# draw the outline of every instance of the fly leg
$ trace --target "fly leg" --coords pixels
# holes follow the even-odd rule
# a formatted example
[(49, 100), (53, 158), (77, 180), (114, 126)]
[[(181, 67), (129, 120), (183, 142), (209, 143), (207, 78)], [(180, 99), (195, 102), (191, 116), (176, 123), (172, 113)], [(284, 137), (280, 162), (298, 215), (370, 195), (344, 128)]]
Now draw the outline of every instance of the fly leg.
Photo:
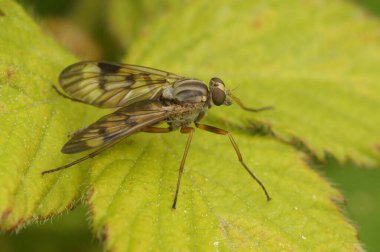
[(228, 136), (230, 141), (233, 146), (239, 160), (245, 169), (250, 175), (260, 186), (266, 195), (267, 201), (270, 201), (271, 199), (264, 185), (263, 184), (254, 174), (248, 167), (244, 162), (242, 156), (238, 147), (231, 133), (225, 130), (221, 129), (211, 126), (203, 124), (195, 123), (196, 127), (210, 132), (222, 135), (224, 135)]
[(180, 166), (178, 177), (178, 178), (175, 195), (172, 207), (174, 210), (176, 207), (176, 205), (179, 191), (181, 179), (183, 172), (184, 166), (189, 149), (191, 143), (194, 130), (194, 128), (190, 127), (182, 127), (180, 131), (181, 133), (185, 134), (189, 134), (185, 149)]
[[(106, 145), (91, 153), (79, 159), (65, 165), (58, 167), (54, 169), (48, 170), (43, 171), (42, 174), (43, 175), (61, 170), (68, 168), (76, 164), (86, 160), (92, 158), (96, 156), (102, 152), (107, 149), (112, 145), (113, 145), (119, 141), (116, 141), (116, 142)], [(145, 132), (154, 133), (166, 133), (172, 131), (170, 128), (147, 127), (146, 127), (141, 130), (141, 131)], [(74, 132), (74, 136), (75, 134), (77, 132)], [(59, 92), (58, 89), (57, 92)], [(121, 140), (120, 138), (119, 142)]]
[(167, 133), (173, 131), (171, 128), (166, 128), (154, 127), (148, 126), (141, 129), (142, 132), (151, 133)]
[[(185, 149), (180, 166), (179, 171), (177, 185), (174, 199), (173, 203), (172, 208), (175, 209), (179, 191), (181, 179), (183, 172), (184, 166), (189, 149), (191, 142), (194, 130), (194, 128), (190, 127), (182, 127), (180, 131), (183, 134), (189, 134), (189, 135)], [(142, 132), (153, 133), (167, 133), (174, 130), (170, 128), (149, 127), (146, 127), (141, 130)]]
[(81, 162), (94, 157), (98, 155), (102, 152), (110, 147), (110, 146), (115, 144), (116, 142), (104, 146), (93, 152), (87, 155), (72, 162), (67, 164), (50, 170), (46, 170), (42, 172), (42, 176), (43, 175), (50, 173), (51, 173), (65, 169), (70, 167)]

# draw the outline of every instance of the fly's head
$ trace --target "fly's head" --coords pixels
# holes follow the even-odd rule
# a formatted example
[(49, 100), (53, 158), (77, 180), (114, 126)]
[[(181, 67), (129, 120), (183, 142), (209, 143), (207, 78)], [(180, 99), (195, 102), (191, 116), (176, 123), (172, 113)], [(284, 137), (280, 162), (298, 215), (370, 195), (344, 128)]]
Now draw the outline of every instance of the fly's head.
[(232, 102), (230, 98), (229, 97), (229, 90), (225, 88), (225, 84), (224, 83), (221, 79), (217, 77), (213, 77), (210, 81), (209, 86), (210, 84), (210, 100), (212, 105), (220, 106), (221, 105), (226, 105), (228, 106), (232, 104)]
[(210, 81), (210, 105), (217, 105), (215, 106), (225, 105), (229, 106), (233, 102), (237, 104), (243, 109), (247, 111), (254, 112), (258, 112), (266, 110), (270, 110), (274, 108), (270, 106), (269, 106), (257, 108), (250, 108), (245, 106), (242, 102), (242, 101), (232, 94), (230, 90), (226, 89), (224, 83), (221, 79), (217, 77), (213, 77)]

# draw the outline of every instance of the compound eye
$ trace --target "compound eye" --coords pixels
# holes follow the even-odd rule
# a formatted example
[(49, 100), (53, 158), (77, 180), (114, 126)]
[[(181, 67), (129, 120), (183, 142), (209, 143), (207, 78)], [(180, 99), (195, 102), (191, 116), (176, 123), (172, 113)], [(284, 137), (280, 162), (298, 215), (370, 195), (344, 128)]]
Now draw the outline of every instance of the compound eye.
[(213, 77), (210, 81), (210, 85), (214, 86), (215, 84), (215, 86), (219, 84), (222, 84), (224, 87), (224, 83), (220, 78), (216, 77)]
[(225, 94), (224, 90), (223, 90), (219, 88), (215, 88), (213, 89), (212, 90), (212, 100), (214, 104), (214, 105), (219, 106), (223, 104), (226, 98), (226, 94)]

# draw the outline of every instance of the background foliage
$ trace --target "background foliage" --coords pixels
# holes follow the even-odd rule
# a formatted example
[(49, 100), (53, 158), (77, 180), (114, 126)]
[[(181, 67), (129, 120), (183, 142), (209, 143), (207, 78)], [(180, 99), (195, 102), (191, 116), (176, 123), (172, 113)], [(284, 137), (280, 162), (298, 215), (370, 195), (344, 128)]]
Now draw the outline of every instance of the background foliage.
[[(80, 40), (68, 41), (62, 41), (66, 46), (75, 52), (81, 57), (88, 58), (104, 58), (114, 60), (120, 60), (126, 52), (129, 59), (135, 62), (144, 63), (151, 65), (155, 65), (160, 64), (160, 60), (164, 49), (169, 47), (172, 40), (167, 32), (167, 38), (165, 38), (165, 28), (160, 40), (160, 44), (156, 44), (150, 49), (152, 41), (147, 39), (145, 33), (149, 34), (154, 32), (151, 28), (147, 27), (145, 22), (146, 20), (140, 17), (145, 16), (149, 19), (153, 20), (161, 15), (165, 15), (161, 25), (159, 23), (156, 27), (163, 29), (166, 25), (165, 18), (169, 19), (173, 16), (181, 14), (186, 16), (186, 13), (176, 12), (163, 14), (166, 8), (170, 7), (176, 10), (175, 2), (165, 1), (165, 3), (159, 2), (152, 3), (147, 1), (111, 1), (107, 8), (102, 8), (101, 1), (88, 1), (85, 0), (77, 2), (71, 1), (59, 2), (58, 0), (56, 4), (47, 4), (43, 1), (37, 1), (32, 4), (29, 1), (24, 4), (35, 17), (45, 26), (47, 31), (54, 33), (57, 38), (65, 38), (68, 31), (76, 35), (75, 38)], [(272, 113), (268, 115), (268, 119), (266, 120), (265, 115), (261, 123), (255, 125), (267, 126), (266, 121), (271, 121), (273, 125), (274, 130), (281, 130), (278, 132), (272, 132), (278, 137), (284, 141), (292, 141), (294, 144), (295, 139), (287, 137), (285, 133), (289, 133), (288, 131), (294, 124), (297, 128), (300, 124), (301, 128), (292, 130), (291, 134), (296, 135), (301, 131), (303, 136), (305, 136), (309, 145), (305, 146), (301, 142), (299, 146), (300, 149), (310, 154), (314, 165), (320, 172), (325, 173), (334, 181), (339, 183), (346, 195), (348, 206), (349, 215), (358, 223), (361, 239), (365, 244), (369, 250), (375, 250), (379, 246), (376, 241), (374, 228), (378, 226), (379, 220), (373, 216), (378, 216), (379, 203), (376, 199), (378, 198), (375, 181), (380, 177), (378, 170), (358, 170), (358, 164), (365, 168), (372, 167), (378, 167), (377, 163), (378, 157), (374, 151), (374, 149), (370, 150), (366, 148), (375, 142), (371, 138), (373, 135), (373, 125), (379, 125), (375, 123), (378, 118), (373, 117), (373, 107), (377, 104), (376, 97), (376, 92), (372, 92), (373, 95), (372, 104), (358, 109), (361, 114), (365, 110), (364, 107), (369, 106), (367, 113), (363, 117), (370, 118), (366, 124), (366, 121), (359, 123), (357, 127), (353, 126), (347, 127), (351, 130), (343, 133), (342, 139), (345, 141), (350, 138), (350, 133), (359, 140), (352, 143), (345, 143), (334, 147), (335, 142), (330, 142), (331, 151), (334, 153), (334, 158), (329, 159), (327, 164), (321, 162), (324, 158), (323, 148), (323, 144), (329, 141), (329, 134), (322, 133), (326, 136), (320, 144), (318, 139), (312, 139), (314, 132), (298, 122), (296, 116), (293, 121), (282, 118), (274, 117)], [(42, 227), (35, 226), (34, 228), (21, 232), (21, 236), (11, 236), (3, 237), (1, 241), (9, 250), (16, 249), (21, 244), (27, 244), (29, 237), (28, 232), (39, 232), (43, 233), (43, 230), (58, 227), (60, 233), (64, 234), (66, 230), (73, 232), (72, 230), (77, 230), (78, 234), (84, 234), (84, 229), (74, 225), (70, 225), (70, 221), (83, 218), (84, 210), (79, 209), (74, 211), (78, 215), (69, 216), (65, 217), (59, 224)], [(346, 66), (347, 62), (337, 62), (334, 67), (338, 66), (338, 69), (328, 66), (331, 69), (331, 76), (338, 76), (338, 79), (329, 79), (330, 83), (324, 88), (329, 88), (329, 85), (339, 83), (343, 81), (351, 80), (353, 83), (358, 80), (363, 81), (370, 87), (374, 80), (376, 80), (376, 76), (372, 77), (366, 71), (365, 66), (362, 74), (360, 73), (361, 69), (355, 69), (355, 66), (359, 66), (364, 63), (361, 61), (357, 63), (354, 62), (350, 69), (354, 71), (349, 72), (339, 67), (340, 63)], [(342, 5), (349, 10), (356, 8), (358, 12), (351, 12), (341, 15), (339, 21), (344, 20), (354, 13), (358, 15), (369, 15), (369, 20), (364, 20), (363, 23), (358, 22), (356, 29), (363, 29), (370, 34), (373, 26), (377, 25), (374, 15), (376, 15), (378, 10), (378, 5), (368, 1), (366, 2), (356, 2), (361, 5), (350, 6)], [(342, 54), (348, 51), (355, 57), (356, 53), (367, 55), (372, 54), (372, 48), (376, 48), (377, 38), (367, 36), (365, 44), (370, 46), (360, 51), (360, 45), (347, 42), (345, 49), (341, 51)], [(176, 61), (171, 62), (166, 59), (164, 64), (167, 68), (177, 72), (196, 72), (202, 76), (198, 77), (206, 78), (209, 74), (208, 71), (200, 72), (188, 67), (186, 69), (186, 63), (180, 66), (175, 64)], [(256, 77), (255, 81), (261, 83), (262, 86), (270, 87), (271, 80), (266, 80), (266, 77), (273, 75), (273, 69), (267, 69), (255, 70), (264, 75)], [(290, 83), (295, 80), (301, 81), (293, 78), (300, 73), (308, 73), (307, 65), (302, 69), (298, 69), (294, 73), (287, 71), (288, 76), (279, 76), (279, 80), (277, 84), (285, 81), (280, 77), (287, 77)], [(326, 15), (326, 19), (321, 18), (328, 24), (333, 24), (337, 26), (338, 31), (343, 31), (336, 36), (345, 37), (342, 27), (351, 28), (350, 22), (346, 25), (329, 19), (329, 15)], [(271, 97), (265, 97), (265, 91), (257, 90), (257, 101), (261, 103), (272, 102)], [(304, 54), (301, 49), (301, 53), (294, 51), (289, 51), (289, 57), (285, 51), (285, 59), (290, 58), (294, 55), (302, 63), (303, 57), (311, 55)], [(237, 73), (228, 73), (229, 68), (227, 59), (225, 65), (221, 66), (224, 76), (233, 82), (233, 75)], [(261, 26), (261, 22), (267, 22), (274, 18), (270, 12), (264, 12), (264, 16), (262, 20), (252, 24), (255, 26)], [(296, 105), (283, 101), (278, 104), (274, 104), (279, 108), (281, 117), (281, 111)], [(272, 35), (269, 33), (268, 37), (263, 36), (261, 39), (267, 39), (267, 43), (274, 43), (274, 37), (278, 36), (279, 32), (274, 31)], [(50, 245), (56, 247), (59, 240), (53, 239), (44, 239), (43, 242), (40, 242), (41, 246), (49, 246), (48, 240), (57, 241)], [(125, 8), (131, 13), (136, 15), (129, 15), (127, 21), (123, 16), (124, 13), (118, 13), (116, 11)], [(189, 55), (193, 55), (194, 51), (193, 52), (190, 45), (183, 44), (179, 44), (177, 48), (186, 48)], [(349, 162), (344, 165), (340, 164), (344, 161), (346, 154), (350, 154), (355, 162)], [(366, 67), (370, 66), (374, 67), (376, 62), (370, 60), (370, 56), (364, 58), (367, 63)], [(279, 60), (277, 63), (279, 67), (287, 67), (289, 62)], [(260, 69), (260, 64), (263, 64), (263, 56), (259, 56), (260, 60), (258, 60), (255, 69)], [(358, 148), (351, 148), (355, 151), (349, 149), (341, 148), (341, 146), (355, 147), (359, 144), (364, 144)], [(302, 111), (302, 108), (298, 108), (296, 115), (307, 114), (307, 112)], [(330, 74), (330, 70), (326, 68), (320, 71), (327, 76)], [(130, 45), (135, 37), (141, 38), (137, 41), (131, 49)], [(323, 24), (319, 26), (316, 24), (316, 30), (320, 31), (325, 29)], [(52, 66), (58, 69), (63, 66), (54, 65), (54, 58), (50, 59)], [(238, 129), (242, 125), (233, 125), (233, 122), (227, 122), (233, 128)], [(361, 8), (369, 8), (373, 13), (362, 12)], [(296, 43), (303, 43), (302, 39), (295, 41), (294, 48), (299, 48)], [(33, 246), (37, 246), (35, 240), (29, 240), (29, 244)], [(72, 59), (58, 59), (57, 62), (68, 62)], [(338, 53), (336, 47), (330, 45), (333, 53)], [(186, 53), (180, 54), (182, 58), (177, 60), (186, 60)], [(248, 59), (249, 65), (255, 65), (255, 61)], [(146, 57), (150, 50), (154, 57)], [(326, 61), (328, 54), (323, 57), (320, 62)], [(369, 131), (363, 131), (363, 123), (365, 127), (369, 127)], [(333, 120), (337, 114), (331, 113), (331, 120)], [(166, 55), (177, 55), (174, 48), (173, 52)], [(358, 90), (369, 94), (370, 90)], [(79, 235), (77, 236), (89, 239), (89, 235), (85, 236)], [(25, 239), (25, 243), (20, 243), (18, 239)], [(330, 7), (331, 15), (334, 14), (334, 9)], [(338, 89), (333, 89), (329, 92), (342, 91)], [(347, 109), (351, 109), (349, 101), (347, 103)], [(218, 116), (212, 121), (218, 123)], [(325, 117), (316, 119), (316, 121), (324, 120)], [(321, 84), (317, 80), (313, 79), (317, 84)], [(244, 96), (243, 92), (239, 92), (240, 96)], [(198, 9), (196, 4), (193, 11)], [(342, 6), (338, 4), (337, 8), (340, 9)], [(221, 39), (217, 35), (214, 39)], [(270, 48), (277, 48), (275, 44)], [(256, 147), (260, 149), (260, 142)], [(243, 51), (237, 54), (244, 55)], [(45, 235), (48, 235), (52, 232), (46, 232)], [(359, 101), (357, 104), (365, 104)], [(53, 72), (48, 69), (47, 73)], [(299, 28), (297, 23), (295, 22), (296, 27)], [(354, 83), (352, 88), (356, 89)], [(280, 52), (273, 52), (274, 55)], [(309, 76), (302, 76), (307, 79)], [(374, 53), (374, 58), (378, 54)], [(71, 244), (76, 242), (71, 240)], [(139, 12), (144, 15), (138, 15)], [(236, 114), (240, 117), (242, 114)], [(86, 246), (87, 249), (92, 246)], [(330, 42), (334, 45), (334, 41)], [(316, 70), (312, 66), (311, 69)], [(75, 127), (74, 123), (71, 127)], [(191, 37), (192, 41), (195, 38)], [(350, 65), (353, 62), (348, 62)], [(277, 68), (274, 65), (274, 70)], [(371, 86), (376, 88), (376, 85)], [(322, 92), (321, 97), (324, 97)], [(315, 1), (317, 4), (319, 1)], [(283, 114), (289, 117), (289, 115)], [(84, 173), (82, 176), (86, 176)], [(83, 221), (81, 223), (84, 225)]]

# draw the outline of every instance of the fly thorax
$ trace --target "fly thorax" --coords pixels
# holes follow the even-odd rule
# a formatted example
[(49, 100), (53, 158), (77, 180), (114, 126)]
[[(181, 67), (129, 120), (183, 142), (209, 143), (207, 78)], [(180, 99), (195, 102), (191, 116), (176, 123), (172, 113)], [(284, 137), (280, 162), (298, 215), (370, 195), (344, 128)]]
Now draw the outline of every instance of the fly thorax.
[(172, 96), (175, 101), (182, 103), (182, 102), (187, 103), (199, 103), (204, 102), (207, 100), (208, 94), (208, 88), (206, 84), (199, 80), (189, 79), (178, 80), (173, 86), (171, 91), (169, 89), (165, 95), (165, 89), (163, 96), (167, 96), (168, 97)]
[(162, 93), (162, 97), (165, 99), (170, 100), (174, 100), (174, 88), (172, 87), (168, 87), (164, 89)]

